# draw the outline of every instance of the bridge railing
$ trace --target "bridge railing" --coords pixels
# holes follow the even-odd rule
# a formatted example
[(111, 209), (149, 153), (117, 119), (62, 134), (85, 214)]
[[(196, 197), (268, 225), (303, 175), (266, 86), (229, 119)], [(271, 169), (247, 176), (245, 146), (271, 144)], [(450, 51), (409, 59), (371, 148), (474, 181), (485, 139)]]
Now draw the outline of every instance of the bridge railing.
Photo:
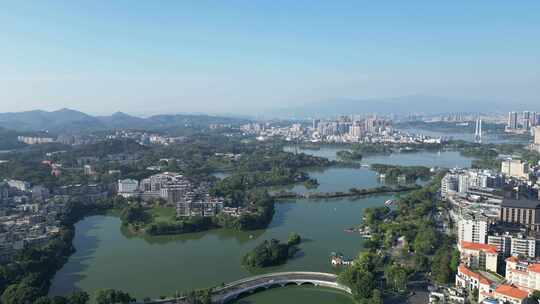
[(228, 283), (222, 286), (215, 287), (212, 291), (216, 292), (242, 284), (246, 283), (260, 279), (279, 277), (286, 276), (300, 275), (313, 276), (325, 276), (329, 278), (336, 279), (337, 275), (329, 273), (315, 272), (304, 272), (298, 271), (300, 272), (284, 272), (270, 273), (249, 277)]

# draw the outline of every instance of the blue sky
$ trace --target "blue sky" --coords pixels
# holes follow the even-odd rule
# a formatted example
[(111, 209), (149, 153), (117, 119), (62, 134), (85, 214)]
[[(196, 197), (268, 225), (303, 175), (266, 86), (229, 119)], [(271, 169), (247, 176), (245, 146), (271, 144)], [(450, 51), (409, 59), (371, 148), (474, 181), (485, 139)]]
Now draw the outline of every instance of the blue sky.
[(454, 98), (495, 99), (517, 104), (540, 102), (540, 1), (233, 1), (14, 1), (1, 4), (0, 15), (0, 112), (69, 107), (96, 114), (105, 114), (120, 110), (131, 114), (150, 114), (170, 112), (253, 113), (317, 101), (347, 98), (356, 99), (422, 94)]

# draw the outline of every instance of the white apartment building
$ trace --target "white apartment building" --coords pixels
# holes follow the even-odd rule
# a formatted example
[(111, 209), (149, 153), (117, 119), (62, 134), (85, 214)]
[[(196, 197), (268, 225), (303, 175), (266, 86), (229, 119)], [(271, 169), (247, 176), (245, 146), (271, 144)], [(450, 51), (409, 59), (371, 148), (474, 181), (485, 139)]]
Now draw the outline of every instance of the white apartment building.
[(464, 241), (472, 243), (476, 243), (485, 244), (487, 235), (488, 227), (488, 218), (481, 214), (471, 214), (467, 213), (462, 215), (458, 221), (458, 242)]
[(528, 237), (520, 233), (516, 234), (511, 234), (507, 232), (503, 234), (488, 235), (487, 240), (487, 244), (496, 246), (498, 251), (505, 256), (524, 256), (530, 258), (535, 258), (536, 256), (537, 240), (533, 237)]
[(119, 195), (126, 197), (128, 197), (134, 194), (138, 191), (139, 187), (139, 183), (137, 180), (131, 179), (125, 179), (121, 180), (118, 180), (118, 191)]
[(25, 192), (30, 190), (30, 185), (28, 182), (17, 180), (7, 180), (7, 185), (8, 183), (9, 187), (17, 189), (17, 190)]
[(511, 240), (511, 255), (514, 256), (518, 256), (535, 257), (536, 253), (536, 241), (534, 238), (518, 237), (512, 237)]
[[(441, 193), (442, 197), (446, 198), (450, 195), (457, 193), (462, 195), (469, 194), (477, 194), (475, 193), (469, 193), (469, 191), (474, 192), (479, 192), (479, 189), (486, 192), (490, 190), (494, 191), (490, 188), (499, 188), (503, 181), (503, 177), (501, 175), (490, 170), (468, 169), (455, 169), (444, 176), (441, 182)], [(474, 191), (470, 190), (474, 188)]]
[(449, 173), (445, 175), (441, 181), (441, 195), (443, 198), (447, 198), (450, 194), (457, 192), (459, 188), (458, 183), (459, 185), (459, 175), (457, 174)]
[(524, 260), (520, 260), (516, 257), (510, 257), (506, 259), (506, 279), (508, 283), (513, 285), (520, 289), (528, 292), (532, 292), (534, 290), (540, 290), (540, 264)]

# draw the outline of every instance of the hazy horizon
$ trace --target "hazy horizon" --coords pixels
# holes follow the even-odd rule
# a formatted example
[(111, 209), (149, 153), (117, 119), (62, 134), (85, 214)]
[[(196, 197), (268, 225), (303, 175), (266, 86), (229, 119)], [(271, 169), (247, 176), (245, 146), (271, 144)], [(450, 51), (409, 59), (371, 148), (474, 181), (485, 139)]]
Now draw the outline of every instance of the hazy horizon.
[(520, 107), (540, 103), (540, 1), (523, 1), (518, 5), (510, 3), (456, 1), (450, 2), (411, 1), (386, 4), (368, 1), (341, 1), (337, 3), (322, 1), (229, 1), (225, 2), (195, 1), (169, 2), (96, 1), (88, 2), (55, 1), (5, 3), (0, 15), (0, 32), (6, 42), (0, 50), (0, 112), (14, 112), (38, 109), (49, 111), (68, 108), (94, 115), (105, 115), (120, 111), (141, 117), (161, 113), (256, 114), (316, 102), (346, 99), (358, 100), (395, 97), (421, 94), (459, 100), (491, 100), (503, 105)]

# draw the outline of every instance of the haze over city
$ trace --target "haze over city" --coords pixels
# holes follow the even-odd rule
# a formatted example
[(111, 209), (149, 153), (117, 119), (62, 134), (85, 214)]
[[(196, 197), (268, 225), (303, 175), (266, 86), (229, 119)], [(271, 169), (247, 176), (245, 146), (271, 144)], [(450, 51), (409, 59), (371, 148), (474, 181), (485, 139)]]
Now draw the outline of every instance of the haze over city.
[(336, 1), (308, 0), (244, 1), (25, 0), (3, 3), (0, 10), (0, 286), (0, 304), (512, 304), (540, 304), (540, 1)]
[(403, 1), (388, 3), (369, 1), (230, 1), (222, 2), (200, 1), (163, 2), (103, 1), (80, 2), (67, 1), (5, 2), (0, 14), (0, 33), (4, 41), (0, 50), (0, 113), (39, 109), (54, 110), (68, 107), (92, 114), (108, 114), (119, 111), (137, 115), (168, 113), (258, 114), (319, 103), (331, 104), (337, 100), (350, 100), (359, 105), (365, 100), (419, 95), (464, 103), (496, 104), (498, 109), (507, 110), (511, 107), (521, 110), (536, 104), (540, 95), (540, 33), (539, 2), (467, 1), (438, 2), (428, 1)]

